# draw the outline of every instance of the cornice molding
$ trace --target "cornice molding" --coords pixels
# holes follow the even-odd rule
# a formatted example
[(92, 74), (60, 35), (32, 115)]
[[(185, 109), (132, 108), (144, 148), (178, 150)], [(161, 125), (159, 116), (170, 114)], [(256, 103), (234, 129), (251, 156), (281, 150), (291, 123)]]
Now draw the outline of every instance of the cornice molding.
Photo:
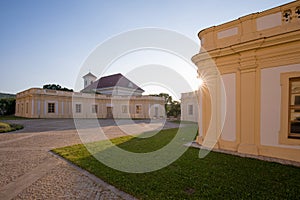
[(260, 67), (261, 68), (280, 66), (284, 65), (300, 63), (300, 30), (298, 30), (266, 38), (262, 38), (257, 40), (239, 44), (228, 47), (222, 49), (218, 49), (212, 50), (208, 52), (202, 52), (192, 57), (192, 61), (199, 67), (204, 65), (205, 67), (209, 63), (214, 64), (222, 73), (224, 72), (229, 73), (234, 71)]

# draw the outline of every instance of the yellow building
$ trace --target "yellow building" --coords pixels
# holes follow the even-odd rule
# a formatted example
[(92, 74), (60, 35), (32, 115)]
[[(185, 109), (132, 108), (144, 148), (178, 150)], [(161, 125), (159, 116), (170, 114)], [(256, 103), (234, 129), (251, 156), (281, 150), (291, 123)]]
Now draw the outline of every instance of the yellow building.
[[(296, 1), (262, 12), (248, 15), (227, 23), (202, 30), (198, 35), (201, 42), (201, 49), (199, 54), (193, 56), (192, 61), (197, 65), (199, 76), (203, 78), (204, 84), (199, 92), (199, 104), (201, 108), (199, 124), (199, 134), (197, 141), (204, 146), (212, 144), (216, 148), (254, 155), (260, 155), (296, 161), (300, 162), (300, 1)], [(226, 115), (223, 126), (222, 121), (223, 114), (221, 110), (225, 101)], [(226, 96), (226, 102), (222, 96), (221, 85), (224, 85)], [(215, 65), (218, 70), (214, 70)]]
[(163, 97), (158, 97), (142, 95), (144, 91), (121, 74), (116, 74), (109, 76), (103, 77), (96, 81), (96, 77), (90, 73), (83, 77), (85, 88), (80, 92), (70, 92), (36, 88), (32, 88), (19, 93), (16, 96), (16, 116), (31, 118), (138, 118), (142, 119), (153, 118), (165, 118), (164, 101)]

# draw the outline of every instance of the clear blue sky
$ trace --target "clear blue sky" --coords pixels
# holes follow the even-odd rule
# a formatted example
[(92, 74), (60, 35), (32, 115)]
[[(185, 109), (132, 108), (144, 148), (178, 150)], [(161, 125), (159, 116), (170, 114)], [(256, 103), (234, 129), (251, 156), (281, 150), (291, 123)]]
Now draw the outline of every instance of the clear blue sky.
[(181, 33), (198, 42), (197, 33), (202, 29), (229, 21), (251, 13), (262, 11), (292, 1), (282, 0), (190, 0), (186, 1), (178, 0), (113, 0), (109, 1), (91, 0), (0, 0), (0, 63), (1, 69), (0, 92), (11, 93), (16, 93), (32, 87), (40, 87), (48, 83), (56, 83), (65, 87), (74, 88), (75, 81), (81, 66), (85, 59), (96, 46), (113, 35), (133, 29), (147, 27), (154, 27), (170, 29)]

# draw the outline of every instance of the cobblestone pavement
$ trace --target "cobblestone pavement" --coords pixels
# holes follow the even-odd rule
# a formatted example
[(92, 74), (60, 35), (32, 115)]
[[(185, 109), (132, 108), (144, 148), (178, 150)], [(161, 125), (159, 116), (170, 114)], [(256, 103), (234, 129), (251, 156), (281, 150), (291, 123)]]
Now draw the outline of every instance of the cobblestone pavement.
[[(58, 158), (49, 152), (50, 149), (82, 143), (76, 129), (72, 119), (49, 120), (43, 119), (37, 119), (35, 120), (22, 120), (10, 121), (14, 123), (24, 124), (25, 128), (21, 130), (11, 133), (0, 134), (0, 199), (6, 200), (11, 199), (133, 199), (133, 197), (105, 183), (99, 179), (88, 173)], [(138, 129), (138, 131), (156, 129), (157, 127), (150, 124), (146, 121), (140, 120), (137, 125), (129, 125), (125, 123), (117, 127), (113, 120), (100, 120), (99, 122), (103, 130), (108, 138), (123, 136), (129, 130), (135, 130), (132, 134), (136, 134)], [(87, 133), (92, 133), (100, 129), (90, 120), (81, 120), (80, 122), (88, 125), (80, 128), (88, 130)], [(179, 125), (171, 123), (166, 123), (164, 128), (174, 128)]]

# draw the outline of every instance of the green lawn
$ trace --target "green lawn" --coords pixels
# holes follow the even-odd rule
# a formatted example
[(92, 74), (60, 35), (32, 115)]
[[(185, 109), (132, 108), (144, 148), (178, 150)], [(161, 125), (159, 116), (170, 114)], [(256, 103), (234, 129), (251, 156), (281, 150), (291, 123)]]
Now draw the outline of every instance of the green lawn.
[(170, 122), (178, 124), (197, 124), (197, 122), (187, 121), (175, 120), (174, 120), (170, 121)]
[[(55, 149), (54, 152), (66, 158), (82, 168), (87, 170), (99, 177), (103, 180), (132, 195), (140, 199), (300, 199), (300, 168), (262, 161), (249, 158), (244, 158), (215, 152), (211, 152), (203, 159), (198, 159), (199, 149), (190, 148), (176, 161), (170, 165), (160, 170), (152, 172), (138, 174), (121, 172), (110, 168), (97, 161), (86, 149), (83, 145), (75, 145), (70, 147)], [(160, 133), (147, 139), (142, 138), (124, 137), (111, 140), (121, 148), (134, 152), (149, 152), (161, 148), (171, 140), (175, 135), (178, 129), (162, 130)], [(98, 146), (102, 142), (91, 145)]]

